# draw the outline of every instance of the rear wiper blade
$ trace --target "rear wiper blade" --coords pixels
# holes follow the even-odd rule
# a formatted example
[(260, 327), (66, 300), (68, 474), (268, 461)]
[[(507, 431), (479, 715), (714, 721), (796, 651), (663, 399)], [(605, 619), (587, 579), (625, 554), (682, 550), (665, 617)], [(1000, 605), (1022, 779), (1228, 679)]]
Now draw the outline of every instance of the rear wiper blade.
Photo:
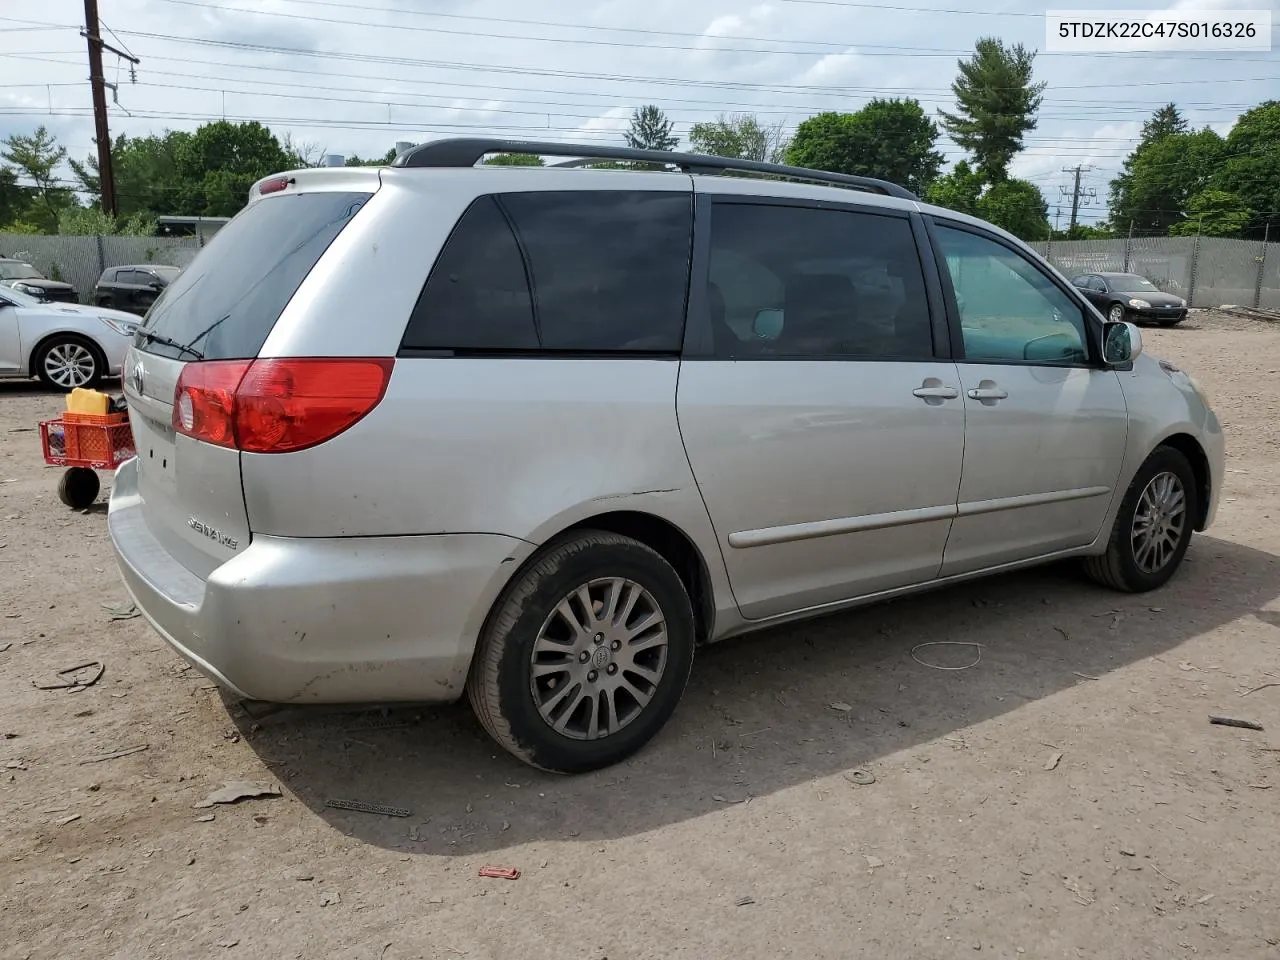
[(204, 354), (188, 345), (179, 342), (173, 339), (150, 331), (141, 330), (137, 333), (148, 343), (158, 343), (176, 349), (193, 357), (197, 360), (204, 360)]

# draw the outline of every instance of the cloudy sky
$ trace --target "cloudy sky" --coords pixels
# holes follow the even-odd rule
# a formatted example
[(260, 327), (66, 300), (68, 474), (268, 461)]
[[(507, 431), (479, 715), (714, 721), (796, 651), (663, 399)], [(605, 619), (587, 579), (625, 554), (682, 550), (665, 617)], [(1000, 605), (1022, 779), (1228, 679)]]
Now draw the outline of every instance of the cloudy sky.
[[(855, 110), (873, 96), (915, 96), (930, 113), (950, 106), (957, 59), (987, 34), (1043, 50), (1045, 4), (1013, 0), (428, 0), (98, 0), (109, 41), (141, 58), (133, 83), (127, 64), (108, 54), (105, 73), (120, 88), (110, 117), (112, 136), (192, 128), (209, 119), (259, 119), (276, 132), (333, 153), (379, 155), (397, 141), (480, 133), (561, 140), (617, 142), (633, 107), (652, 102), (665, 109), (683, 138), (692, 123), (726, 112), (748, 111), (790, 127), (819, 110)], [(1061, 168), (1081, 163), (1095, 167), (1083, 179), (1098, 197), (1081, 215), (1087, 223), (1105, 217), (1105, 189), (1153, 108), (1174, 100), (1196, 126), (1208, 124), (1224, 134), (1242, 109), (1280, 95), (1279, 48), (1269, 53), (1109, 54), (1040, 53), (1035, 75), (1048, 83), (1039, 123), (1013, 170), (1041, 186), (1053, 214), (1069, 177)], [(81, 0), (0, 3), (0, 137), (46, 125), (77, 158), (94, 151)], [(1280, 28), (1279, 0), (1128, 0), (1127, 8), (1270, 9)], [(942, 143), (949, 162), (963, 155), (953, 144)]]

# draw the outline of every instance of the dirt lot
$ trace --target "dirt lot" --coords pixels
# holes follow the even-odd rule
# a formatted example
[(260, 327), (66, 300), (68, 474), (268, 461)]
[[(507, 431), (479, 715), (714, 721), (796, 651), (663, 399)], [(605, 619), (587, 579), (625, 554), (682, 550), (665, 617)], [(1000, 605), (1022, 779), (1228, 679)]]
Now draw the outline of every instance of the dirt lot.
[[(1135, 598), (1108, 593), (1055, 568), (989, 581), (721, 645), (702, 654), (686, 699), (666, 732), (628, 765), (572, 780), (539, 775), (496, 752), (464, 707), (348, 714), (288, 711), (254, 719), (183, 665), (140, 619), (114, 620), (107, 606), (125, 599), (106, 541), (104, 508), (72, 513), (56, 501), (56, 471), (43, 469), (32, 424), (59, 409), (61, 399), (18, 384), (0, 386), (0, 805), (5, 837), (0, 872), (2, 957), (184, 958), (189, 957), (499, 958), (958, 957), (1280, 957), (1280, 685), (1242, 695), (1280, 675), (1280, 327), (1199, 313), (1181, 329), (1147, 331), (1148, 350), (1191, 368), (1209, 390), (1228, 430), (1229, 472), (1217, 526), (1194, 541), (1185, 569), (1163, 592)], [(942, 639), (983, 643), (981, 662), (968, 670), (932, 670), (911, 659), (914, 644)], [(238, 779), (278, 782), (283, 797), (194, 810), (211, 790)], [(84, 692), (38, 691), (59, 669), (92, 660), (107, 664), (102, 682)], [(330, 809), (333, 797), (411, 808), (407, 819)], [(1257, 720), (1265, 733), (1209, 725), (1210, 713)], [(479, 879), (484, 864), (519, 867), (520, 880)], [(960, 666), (970, 651), (931, 648), (936, 661)], [(147, 750), (88, 764), (89, 759), (141, 745)], [(875, 775), (867, 786), (846, 779), (855, 768)]]

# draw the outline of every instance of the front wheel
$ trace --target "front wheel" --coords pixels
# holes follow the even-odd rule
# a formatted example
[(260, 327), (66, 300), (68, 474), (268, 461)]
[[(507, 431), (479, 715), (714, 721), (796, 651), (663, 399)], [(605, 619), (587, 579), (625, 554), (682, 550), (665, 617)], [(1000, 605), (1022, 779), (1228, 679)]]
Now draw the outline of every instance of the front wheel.
[(1181, 563), (1189, 545), (1197, 513), (1197, 485), (1190, 465), (1183, 453), (1168, 447), (1160, 447), (1155, 450), (1134, 476), (1121, 504), (1105, 554), (1085, 559), (1085, 571), (1094, 581), (1124, 592), (1146, 592), (1164, 585), (1173, 575)]
[(33, 372), (49, 387), (66, 392), (76, 388), (96, 386), (105, 373), (105, 366), (98, 353), (86, 340), (71, 336), (55, 336), (40, 346), (33, 359)]
[(1108, 319), (1112, 322), (1122, 322), (1125, 317), (1125, 311), (1124, 306), (1118, 303), (1111, 306), (1108, 313)]
[(607, 532), (583, 531), (551, 544), (527, 569), (517, 575), (498, 600), (484, 628), (467, 683), (468, 697), (481, 724), (502, 747), (531, 765), (556, 773), (586, 772), (619, 762), (643, 747), (667, 722), (684, 691), (691, 670), (695, 643), (695, 624), (690, 598), (678, 574), (660, 554), (636, 540)]

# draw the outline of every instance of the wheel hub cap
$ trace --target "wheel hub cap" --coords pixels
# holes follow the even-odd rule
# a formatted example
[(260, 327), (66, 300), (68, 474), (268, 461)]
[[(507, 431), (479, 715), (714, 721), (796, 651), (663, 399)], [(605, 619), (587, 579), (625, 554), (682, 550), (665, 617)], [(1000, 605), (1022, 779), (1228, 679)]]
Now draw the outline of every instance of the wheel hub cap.
[(75, 343), (63, 343), (55, 346), (46, 353), (44, 364), (45, 371), (51, 380), (59, 386), (66, 388), (82, 386), (90, 380), (94, 372), (95, 361), (86, 347)]
[(1152, 574), (1159, 572), (1168, 564), (1181, 541), (1187, 518), (1187, 496), (1181, 480), (1172, 472), (1163, 472), (1152, 478), (1144, 489), (1135, 511), (1131, 532), (1131, 541), (1135, 563), (1142, 572)]
[(612, 735), (633, 721), (649, 704), (665, 671), (668, 647), (667, 627), (664, 614), (652, 594), (637, 582), (622, 578), (596, 579), (575, 589), (558, 604), (539, 630), (531, 658), (530, 689), (541, 717), (553, 730), (571, 739), (592, 740)]

